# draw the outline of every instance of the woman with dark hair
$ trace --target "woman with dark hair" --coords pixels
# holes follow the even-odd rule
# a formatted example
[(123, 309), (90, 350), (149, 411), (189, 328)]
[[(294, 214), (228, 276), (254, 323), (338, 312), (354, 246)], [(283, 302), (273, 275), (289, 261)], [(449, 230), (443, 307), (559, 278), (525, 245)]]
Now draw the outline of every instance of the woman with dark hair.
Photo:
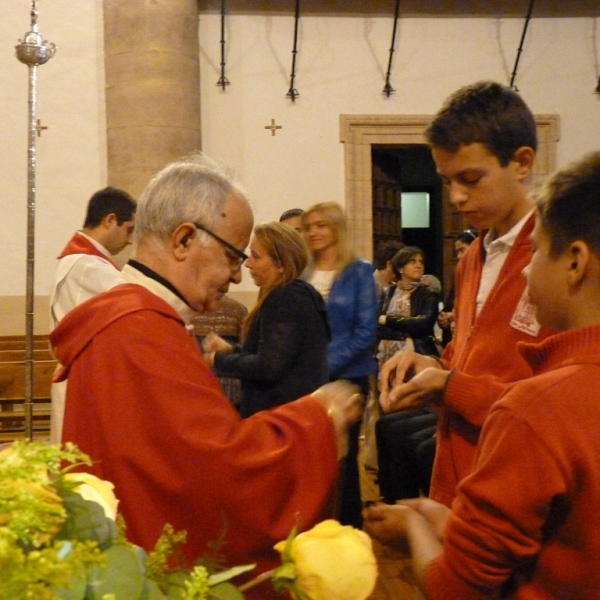
[(255, 413), (296, 399), (312, 392), (329, 381), (327, 362), (327, 352), (329, 333), (325, 303), (317, 291), (299, 278), (307, 263), (307, 250), (301, 235), (284, 223), (272, 222), (256, 225), (250, 244), (250, 254), (246, 266), (260, 290), (258, 301), (247, 317), (242, 330), (242, 348), (232, 346), (215, 334), (207, 336), (203, 344), (207, 361), (220, 373), (240, 378), (242, 383), (241, 417), (248, 417)]
[(379, 341), (378, 354), (380, 365), (399, 350), (410, 349), (425, 355), (438, 355), (433, 329), (437, 319), (439, 298), (428, 286), (421, 283), (424, 272), (424, 259), (422, 250), (414, 246), (407, 246), (395, 254), (391, 262), (397, 282), (395, 286), (390, 286), (382, 296), (380, 302), (377, 335)]
[[(433, 330), (438, 314), (439, 296), (421, 281), (424, 271), (424, 259), (422, 249), (410, 245), (400, 250), (391, 260), (397, 283), (386, 290), (380, 301), (379, 321), (377, 336), (379, 340), (378, 355), (380, 366), (399, 350), (409, 349), (425, 355), (439, 355), (435, 342)], [(381, 495), (386, 502), (393, 503), (396, 499), (418, 496), (420, 491), (427, 493), (433, 460), (430, 455), (421, 461), (417, 452), (422, 441), (433, 437), (437, 420), (436, 413), (428, 407), (398, 412), (381, 417), (375, 425), (379, 469), (378, 478)]]

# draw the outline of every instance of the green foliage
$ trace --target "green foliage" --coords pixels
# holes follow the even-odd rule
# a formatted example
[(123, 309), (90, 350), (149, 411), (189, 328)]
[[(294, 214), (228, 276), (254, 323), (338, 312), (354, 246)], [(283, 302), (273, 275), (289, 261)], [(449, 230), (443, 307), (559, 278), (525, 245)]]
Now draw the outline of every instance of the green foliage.
[(106, 594), (114, 594), (116, 599), (141, 599), (144, 583), (146, 579), (143, 561), (133, 545), (129, 544), (119, 544), (109, 548), (103, 553), (107, 560), (106, 566), (100, 567), (93, 567), (88, 574), (85, 600), (102, 600)]
[[(155, 546), (155, 549), (148, 555), (147, 562), (147, 573), (150, 578), (159, 581), (164, 579), (169, 570), (168, 564), (171, 557), (177, 554), (177, 546), (185, 542), (187, 537), (185, 532), (175, 532), (173, 528), (170, 524), (166, 524)], [(183, 564), (183, 560), (180, 556), (179, 564)]]
[(62, 496), (67, 516), (66, 521), (55, 539), (76, 540), (91, 540), (96, 542), (101, 549), (109, 548), (112, 544), (117, 542), (119, 531), (116, 523), (106, 516), (101, 506), (95, 502), (83, 499), (77, 492), (66, 492)]
[(231, 583), (225, 582), (210, 588), (207, 600), (243, 600), (244, 597), (240, 590), (231, 584)]
[(243, 593), (231, 583), (232, 579), (255, 568), (253, 564), (223, 570), (219, 561), (204, 559), (191, 571), (183, 569), (184, 561), (177, 547), (186, 541), (186, 532), (176, 532), (167, 524), (154, 549), (150, 554), (127, 541), (125, 524), (119, 517), (116, 522), (107, 517), (100, 504), (83, 498), (76, 490), (78, 484), (63, 477), (74, 466), (92, 462), (71, 443), (62, 447), (27, 441), (15, 443), (0, 453), (0, 600), (243, 600)]
[(291, 554), (292, 544), (298, 533), (298, 529), (296, 525), (291, 531), (286, 540), (284, 548), (282, 552), (282, 565), (274, 570), (272, 578), (273, 585), (276, 591), (281, 592), (288, 589), (296, 600), (310, 600), (297, 584), (296, 575), (296, 570), (293, 559)]

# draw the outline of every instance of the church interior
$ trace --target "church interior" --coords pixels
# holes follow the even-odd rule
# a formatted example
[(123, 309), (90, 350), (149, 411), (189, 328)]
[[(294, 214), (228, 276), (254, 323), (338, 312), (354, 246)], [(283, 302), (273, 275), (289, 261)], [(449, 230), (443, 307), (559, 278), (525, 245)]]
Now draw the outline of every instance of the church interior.
[[(137, 1), (99, 0), (74, 4), (65, 0), (40, 0), (38, 26), (45, 40), (56, 45), (56, 56), (38, 68), (35, 203), (35, 334), (48, 332), (47, 299), (56, 255), (71, 232), (81, 226), (86, 201), (94, 191), (110, 183), (138, 196), (151, 176), (172, 160), (198, 149), (230, 168), (248, 190), (257, 222), (275, 220), (286, 209), (332, 200), (345, 206), (357, 254), (372, 259), (372, 146), (423, 145), (422, 128), (451, 90), (487, 78), (509, 85), (519, 56), (514, 83), (547, 131), (548, 171), (598, 147), (597, 115), (600, 99), (597, 88), (600, 75), (599, 1), (564, 2), (536, 0), (523, 38), (529, 2), (512, 2), (402, 2), (395, 20), (395, 2), (302, 2), (297, 19), (294, 2), (229, 1), (224, 4), (217, 0)], [(25, 321), (28, 195), (28, 68), (16, 59), (14, 48), (30, 28), (30, 0), (20, 0), (0, 6), (3, 50), (0, 59), (6, 83), (1, 101), (4, 115), (0, 145), (4, 169), (2, 237), (5, 243), (4, 276), (0, 283), (1, 335), (22, 335)], [(257, 291), (247, 276), (230, 294), (250, 306)], [(392, 93), (384, 93), (387, 69)], [(292, 100), (288, 93), (292, 86), (299, 94)], [(291, 87), (292, 60), (296, 69)], [(390, 53), (395, 22), (394, 51)], [(228, 85), (217, 85), (224, 76)]]
[[(0, 339), (6, 339), (2, 352), (12, 349), (8, 340), (21, 338), (31, 323), (41, 387), (55, 368), (44, 344), (50, 328), (48, 300), (57, 255), (72, 232), (81, 227), (87, 201), (93, 192), (107, 185), (123, 188), (137, 198), (153, 175), (172, 160), (200, 150), (232, 171), (249, 194), (256, 223), (277, 220), (285, 210), (333, 200), (344, 207), (355, 254), (372, 261), (376, 239), (403, 234), (385, 228), (377, 189), (432, 192), (431, 221), (416, 233), (406, 229), (406, 239), (422, 239), (430, 260), (427, 266), (448, 287), (453, 279), (452, 235), (469, 225), (453, 214), (431, 166), (423, 132), (443, 101), (455, 88), (482, 80), (493, 80), (516, 88), (535, 114), (540, 142), (536, 175), (542, 176), (600, 146), (600, 0), (460, 0), (369, 0), (87, 0), (13, 0), (0, 4), (0, 69), (3, 79), (0, 155), (4, 164), (1, 231), (4, 247), (0, 285)], [(419, 598), (403, 556), (381, 547), (378, 555), (384, 570), (373, 599)], [(15, 48), (30, 28), (32, 3), (37, 6), (37, 25), (45, 43), (56, 45), (53, 57), (35, 71), (35, 122), (31, 122), (32, 71), (15, 57)], [(258, 290), (245, 273), (240, 285), (231, 287), (229, 295), (251, 308)], [(367, 500), (378, 497), (373, 474), (362, 472), (363, 491)], [(33, 315), (28, 316), (27, 291), (33, 296)], [(128, 260), (130, 249), (117, 257), (121, 266)]]

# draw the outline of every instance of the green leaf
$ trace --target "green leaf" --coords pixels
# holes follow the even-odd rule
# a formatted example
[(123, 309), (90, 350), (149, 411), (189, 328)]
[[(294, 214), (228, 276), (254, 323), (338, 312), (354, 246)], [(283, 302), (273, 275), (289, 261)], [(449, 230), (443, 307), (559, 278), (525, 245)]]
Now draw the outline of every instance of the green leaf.
[(220, 572), (209, 576), (208, 581), (209, 586), (215, 586), (221, 583), (229, 580), (243, 573), (253, 570), (256, 566), (256, 564), (251, 564), (247, 565), (242, 565), (231, 568), (225, 571)]
[(141, 562), (134, 546), (118, 544), (109, 548), (104, 554), (108, 561), (106, 567), (102, 568), (96, 567), (90, 570), (88, 581), (86, 600), (101, 600), (104, 594), (114, 594), (117, 600), (139, 600), (146, 580)]
[(295, 580), (296, 576), (294, 563), (288, 562), (277, 568), (274, 572), (272, 579), (274, 580), (278, 579)]
[(181, 598), (181, 594), (185, 589), (185, 582), (190, 580), (190, 572), (183, 570), (173, 570), (168, 573), (165, 578), (161, 581), (161, 585), (165, 593), (168, 598)]
[(101, 549), (106, 549), (117, 540), (118, 530), (116, 523), (106, 516), (102, 508), (98, 503), (84, 499), (76, 492), (66, 492), (63, 497), (68, 517), (56, 539), (67, 540), (77, 540), (81, 541), (90, 540), (96, 541)]
[(289, 563), (293, 562), (291, 555), (292, 544), (294, 540), (298, 533), (297, 525), (295, 525), (290, 532), (286, 540), (285, 546), (281, 558), (283, 563)]
[(55, 595), (62, 600), (84, 600), (86, 591), (86, 576), (80, 576), (71, 580), (69, 584), (69, 588), (50, 588)]
[(140, 600), (167, 600), (168, 597), (163, 594), (160, 589), (156, 583), (148, 579), (144, 580), (144, 587), (140, 596)]
[(208, 596), (209, 600), (244, 600), (244, 595), (240, 592), (238, 588), (229, 583), (225, 582), (209, 589)]

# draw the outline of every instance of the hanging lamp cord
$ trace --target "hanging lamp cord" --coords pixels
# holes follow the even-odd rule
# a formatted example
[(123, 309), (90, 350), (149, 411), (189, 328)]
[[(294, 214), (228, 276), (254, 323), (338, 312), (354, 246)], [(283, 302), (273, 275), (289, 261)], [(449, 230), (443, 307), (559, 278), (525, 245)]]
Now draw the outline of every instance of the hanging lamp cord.
[(290, 87), (286, 95), (286, 97), (290, 98), (293, 103), (300, 94), (294, 86), (295, 78), (296, 61), (297, 49), (298, 29), (300, 9), (300, 0), (296, 0), (295, 15), (294, 40), (292, 54), (293, 54), (292, 63), (291, 75), (290, 80)]
[(397, 30), (397, 25), (399, 14), (400, 0), (396, 0), (391, 46), (389, 52), (389, 58), (385, 84), (384, 86), (383, 93), (388, 97), (395, 92), (394, 88), (390, 85), (390, 80), (392, 64), (392, 60), (395, 47), (395, 42)]
[(525, 38), (529, 22), (531, 18), (532, 13), (535, 0), (530, 0), (530, 2), (524, 26), (519, 46), (517, 52), (514, 68), (512, 73), (510, 82), (510, 86), (513, 90), (517, 92), (519, 91), (514, 82), (517, 74), (518, 67), (520, 56), (522, 52)]
[(226, 7), (225, 9), (226, 0), (221, 0), (221, 38), (220, 42), (221, 46), (221, 75), (217, 83), (217, 86), (221, 87), (224, 92), (227, 86), (230, 85), (230, 81), (228, 79), (225, 75), (225, 69), (226, 65), (225, 58), (225, 21)]

